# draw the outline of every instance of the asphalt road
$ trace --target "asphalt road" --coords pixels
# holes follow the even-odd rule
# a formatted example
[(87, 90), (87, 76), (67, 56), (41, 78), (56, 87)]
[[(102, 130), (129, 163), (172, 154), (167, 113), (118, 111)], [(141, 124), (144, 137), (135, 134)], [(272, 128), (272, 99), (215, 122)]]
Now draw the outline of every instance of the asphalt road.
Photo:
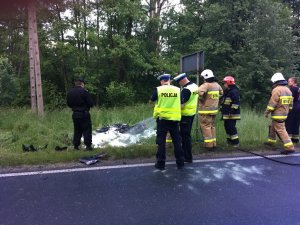
[[(89, 171), (62, 171), (26, 174), (0, 174), (0, 225), (90, 225), (94, 224), (125, 225), (172, 225), (178, 224), (191, 225), (195, 224), (220, 225), (260, 225), (300, 225), (300, 167), (281, 164), (263, 159), (219, 159), (219, 161), (209, 160), (187, 164), (183, 170), (177, 170), (175, 164), (168, 164), (166, 172), (156, 171), (152, 165), (134, 166), (126, 168), (109, 167), (105, 168), (93, 168)], [(288, 162), (300, 163), (300, 153), (291, 157), (277, 159)]]

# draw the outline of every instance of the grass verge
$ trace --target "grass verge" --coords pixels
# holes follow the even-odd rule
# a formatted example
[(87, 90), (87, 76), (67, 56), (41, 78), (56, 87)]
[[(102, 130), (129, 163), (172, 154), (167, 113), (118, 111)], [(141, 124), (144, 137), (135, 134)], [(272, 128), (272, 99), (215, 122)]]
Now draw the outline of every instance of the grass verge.
[[(156, 150), (155, 137), (143, 141), (143, 143), (124, 148), (116, 147), (110, 147), (103, 149), (98, 149), (91, 152), (81, 150), (79, 151), (69, 150), (61, 152), (54, 151), (55, 146), (72, 146), (72, 139), (73, 127), (70, 110), (66, 109), (59, 111), (52, 111), (46, 112), (44, 118), (39, 118), (28, 109), (22, 108), (7, 108), (0, 110), (0, 164), (2, 167), (22, 165), (52, 164), (56, 163), (75, 162), (81, 157), (95, 154), (100, 151), (104, 151), (108, 153), (112, 159), (140, 158), (154, 157)], [(132, 107), (96, 108), (91, 111), (92, 121), (94, 129), (107, 125), (111, 125), (117, 123), (125, 123), (132, 125), (146, 118), (151, 117), (153, 108), (148, 105), (137, 105)], [(241, 143), (241, 148), (248, 149), (259, 149), (263, 148), (262, 143), (266, 140), (267, 136), (268, 120), (261, 115), (250, 110), (242, 110), (242, 120), (237, 123), (238, 130)], [(230, 152), (233, 150), (226, 146), (226, 136), (223, 125), (223, 121), (220, 120), (220, 114), (216, 122), (217, 138), (218, 146), (225, 152)], [(204, 151), (200, 142), (201, 138), (201, 131), (196, 129), (197, 126), (195, 118), (192, 136), (194, 141), (194, 154), (202, 154)], [(35, 146), (41, 146), (48, 145), (47, 149), (36, 152), (28, 152), (24, 153), (22, 149), (22, 144), (31, 144)], [(168, 150), (168, 154), (173, 155), (172, 150)]]

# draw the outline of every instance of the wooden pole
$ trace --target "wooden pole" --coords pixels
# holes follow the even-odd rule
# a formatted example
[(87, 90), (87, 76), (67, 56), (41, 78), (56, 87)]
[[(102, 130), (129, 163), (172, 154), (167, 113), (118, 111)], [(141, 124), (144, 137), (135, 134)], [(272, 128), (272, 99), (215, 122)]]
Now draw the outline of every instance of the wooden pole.
[[(44, 114), (44, 107), (42, 89), (41, 73), (40, 66), (40, 57), (39, 50), (38, 37), (37, 28), (36, 11), (36, 7), (35, 3), (37, 3), (33, 0), (29, 1), (28, 8), (29, 33), (29, 47), (30, 61), (30, 65), (31, 89), (34, 89), (33, 88), (33, 82), (35, 85), (36, 96), (36, 100), (31, 99), (33, 104), (36, 101), (38, 115), (41, 116)], [(34, 74), (35, 82), (33, 80), (32, 71)], [(32, 99), (34, 95), (35, 94), (32, 94)], [(34, 109), (33, 105), (31, 109)], [(30, 92), (32, 93), (34, 91), (33, 90)], [(35, 110), (36, 112), (36, 107)]]
[(32, 14), (32, 6), (28, 6), (28, 25), (29, 43), (29, 52), (30, 70), (30, 80), (31, 102), (31, 106), (32, 112), (36, 113), (37, 111), (37, 103), (36, 92), (35, 73), (35, 69), (34, 54), (34, 50), (33, 35), (34, 31), (33, 24), (34, 22)]

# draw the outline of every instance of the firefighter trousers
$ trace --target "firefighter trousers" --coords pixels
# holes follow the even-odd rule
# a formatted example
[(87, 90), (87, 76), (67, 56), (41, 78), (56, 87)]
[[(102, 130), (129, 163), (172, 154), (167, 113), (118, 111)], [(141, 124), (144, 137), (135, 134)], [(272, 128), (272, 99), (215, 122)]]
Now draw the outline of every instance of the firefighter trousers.
[(236, 120), (232, 119), (224, 119), (224, 126), (227, 136), (227, 140), (228, 144), (237, 145), (239, 144), (239, 139), (236, 126)]
[(286, 130), (284, 121), (280, 121), (272, 120), (271, 124), (269, 126), (269, 137), (268, 142), (271, 143), (275, 143), (276, 141), (276, 134), (279, 138), (283, 143), (285, 149), (288, 150), (294, 150), (294, 146)]
[(216, 115), (212, 115), (200, 114), (200, 119), (199, 121), (201, 130), (204, 140), (204, 147), (207, 148), (211, 148), (216, 147), (216, 138), (215, 125), (215, 121)]
[(291, 139), (293, 143), (298, 143), (299, 141), (299, 135), (300, 117), (300, 110), (298, 109), (292, 109), (289, 113), (286, 121), (285, 122), (286, 130)]

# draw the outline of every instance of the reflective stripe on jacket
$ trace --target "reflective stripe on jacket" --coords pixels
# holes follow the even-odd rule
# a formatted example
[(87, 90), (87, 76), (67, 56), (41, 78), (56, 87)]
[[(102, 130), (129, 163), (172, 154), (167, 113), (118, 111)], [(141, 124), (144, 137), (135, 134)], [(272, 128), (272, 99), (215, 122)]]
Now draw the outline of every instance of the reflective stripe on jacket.
[(177, 87), (170, 85), (165, 85), (157, 87), (158, 97), (158, 99), (155, 105), (153, 116), (155, 118), (163, 119), (167, 120), (180, 121), (181, 119), (181, 110), (180, 93), (180, 89)]
[(218, 112), (218, 106), (220, 97), (223, 95), (223, 91), (221, 87), (217, 82), (213, 82), (211, 83), (205, 82), (200, 86), (198, 90), (199, 96), (199, 109), (198, 113), (201, 114), (212, 115), (216, 115)]
[(192, 116), (196, 114), (198, 99), (198, 86), (196, 84), (192, 83), (193, 84), (188, 85), (185, 87), (184, 88), (188, 89), (191, 93), (189, 100), (185, 103), (183, 107), (181, 112), (182, 116)]
[(293, 103), (292, 93), (291, 93), (290, 89), (286, 86), (285, 86), (280, 85), (275, 87), (272, 91), (272, 95), (270, 99), (267, 107), (267, 111), (271, 112), (271, 118), (275, 120), (283, 121), (286, 120), (289, 110), (292, 109)]
[(225, 119), (230, 119), (239, 120), (240, 118), (240, 95), (238, 87), (235, 85), (230, 85), (229, 88), (224, 91), (223, 102), (222, 100), (221, 106), (222, 118)]

